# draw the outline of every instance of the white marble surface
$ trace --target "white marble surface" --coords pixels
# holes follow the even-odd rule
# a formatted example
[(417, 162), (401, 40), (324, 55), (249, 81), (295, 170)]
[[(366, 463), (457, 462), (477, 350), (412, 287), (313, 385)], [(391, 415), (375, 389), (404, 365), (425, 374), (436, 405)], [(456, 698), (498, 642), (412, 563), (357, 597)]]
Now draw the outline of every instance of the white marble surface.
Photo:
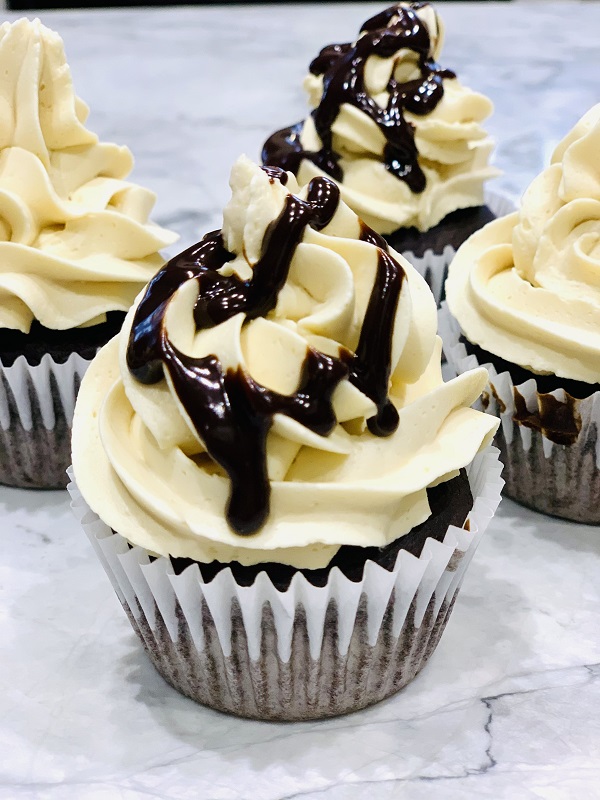
[[(89, 800), (164, 798), (171, 800), (358, 800), (486, 798), (578, 800), (600, 799), (600, 631), (600, 530), (544, 518), (505, 500), (472, 565), (445, 636), (427, 668), (401, 695), (366, 712), (328, 722), (284, 725), (241, 721), (198, 707), (166, 686), (145, 657), (90, 547), (70, 515), (66, 492), (39, 493), (0, 488), (0, 799)], [(183, 246), (220, 223), (219, 210), (227, 198), (228, 167), (241, 150), (256, 157), (268, 132), (302, 117), (305, 107), (300, 84), (307, 64), (322, 43), (350, 38), (361, 21), (383, 5), (352, 4), (47, 13), (42, 18), (64, 36), (79, 93), (92, 106), (90, 125), (104, 137), (129, 144), (138, 158), (134, 177), (160, 193), (155, 218), (181, 232)], [(444, 63), (495, 100), (497, 110), (489, 126), (499, 141), (497, 163), (505, 172), (498, 186), (518, 193), (539, 170), (552, 145), (600, 95), (600, 4), (556, 3), (442, 4), (440, 8), (448, 27)]]

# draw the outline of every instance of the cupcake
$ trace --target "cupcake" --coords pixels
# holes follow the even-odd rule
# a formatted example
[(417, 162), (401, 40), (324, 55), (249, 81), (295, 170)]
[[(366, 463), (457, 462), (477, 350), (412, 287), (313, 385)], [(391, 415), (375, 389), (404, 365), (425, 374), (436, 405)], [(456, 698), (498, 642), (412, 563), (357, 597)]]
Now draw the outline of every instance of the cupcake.
[(0, 280), (0, 483), (21, 487), (58, 488), (67, 485), (66, 469), (70, 462), (70, 431), (75, 397), (82, 375), (98, 349), (116, 334), (133, 299), (163, 263), (158, 251), (177, 237), (148, 222), (155, 195), (124, 180), (132, 167), (132, 155), (126, 147), (102, 143), (84, 125), (89, 109), (75, 96), (61, 38), (38, 21), (21, 20), (0, 26), (0, 101), (4, 109), (0, 134), (0, 259), (3, 265)]
[(84, 378), (76, 406), (73, 435), (74, 506), (148, 655), (169, 684), (196, 701), (226, 712), (262, 719), (310, 719), (354, 711), (389, 696), (413, 678), (434, 650), (449, 616), (463, 573), (500, 498), (500, 465), (488, 446), (498, 422), (470, 408), (487, 381), (485, 369), (473, 370), (446, 384), (442, 381), (434, 299), (420, 275), (342, 202), (335, 182), (319, 176), (301, 189), (293, 175), (240, 158), (231, 172), (232, 197), (223, 215), (223, 227), (169, 262), (140, 296), (118, 335), (100, 351)]
[(294, 172), (302, 184), (316, 176), (331, 175), (340, 187), (343, 199), (362, 219), (416, 266), (440, 299), (446, 266), (460, 244), (474, 231), (507, 209), (505, 198), (491, 196), (484, 199), (484, 182), (499, 173), (488, 164), (493, 144), (481, 124), (493, 110), (491, 100), (463, 86), (452, 71), (438, 65), (444, 37), (442, 21), (428, 3), (397, 3), (364, 23), (356, 42), (326, 46), (311, 63), (304, 84), (312, 111), (304, 121), (273, 134), (263, 146), (262, 161)]
[(600, 448), (598, 443), (600, 372), (600, 186), (597, 167), (600, 144), (600, 104), (591, 109), (555, 149), (550, 165), (532, 183), (524, 195), (519, 211), (496, 220), (472, 236), (460, 249), (450, 267), (446, 289), (448, 306), (442, 308), (441, 321), (446, 355), (457, 374), (483, 363), (489, 366), (490, 382), (484, 401), (487, 411), (502, 418), (497, 440), (505, 467), (506, 495), (543, 513), (587, 523), (600, 524)]

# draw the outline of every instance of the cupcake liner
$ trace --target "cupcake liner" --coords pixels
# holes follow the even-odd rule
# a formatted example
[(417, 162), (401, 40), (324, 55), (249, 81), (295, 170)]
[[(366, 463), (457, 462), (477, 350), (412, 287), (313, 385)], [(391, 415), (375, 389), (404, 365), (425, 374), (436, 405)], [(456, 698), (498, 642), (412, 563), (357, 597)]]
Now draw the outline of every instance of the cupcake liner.
[(66, 470), (70, 463), (70, 436), (75, 400), (82, 377), (91, 361), (73, 352), (64, 363), (57, 363), (48, 353), (43, 356), (39, 365), (30, 365), (24, 356), (19, 356), (11, 366), (6, 366), (0, 361), (0, 483), (23, 488), (64, 488), (68, 481)]
[(501, 424), (495, 438), (504, 466), (505, 494), (526, 506), (550, 515), (588, 524), (600, 524), (600, 442), (598, 436), (600, 424), (600, 391), (582, 400), (573, 400), (562, 388), (549, 393), (562, 404), (568, 399), (575, 405), (581, 424), (577, 439), (571, 444), (558, 444), (542, 433), (515, 420), (515, 388), (523, 398), (530, 414), (538, 412), (546, 395), (538, 391), (537, 383), (534, 377), (516, 385), (508, 372), (498, 373), (492, 364), (480, 365), (476, 356), (468, 353), (464, 344), (460, 342), (461, 328), (444, 301), (438, 315), (439, 327), (449, 368), (454, 376), (483, 365), (489, 371), (489, 385), (475, 407), (501, 418)]
[(299, 571), (286, 591), (278, 591), (264, 572), (259, 574), (252, 586), (239, 586), (228, 567), (208, 583), (203, 582), (198, 565), (192, 564), (177, 576), (168, 557), (153, 558), (143, 547), (132, 547), (90, 510), (73, 482), (69, 486), (73, 508), (106, 571), (134, 629), (159, 673), (176, 689), (200, 703), (244, 717), (278, 720), (314, 719), (351, 712), (377, 702), (398, 691), (418, 673), (436, 647), (449, 616), (467, 566), (500, 501), (501, 469), (495, 447), (478, 454), (467, 470), (474, 502), (465, 528), (449, 527), (442, 542), (427, 538), (420, 558), (401, 550), (392, 571), (367, 561), (361, 582), (353, 582), (334, 567), (325, 586), (313, 586)]
[[(429, 249), (421, 256), (417, 256), (411, 251), (401, 251), (401, 253), (425, 279), (432, 291), (438, 307), (445, 296), (444, 287), (447, 276), (448, 268), (456, 253), (456, 249), (450, 245), (446, 245), (441, 253), (435, 253), (433, 249)], [(497, 217), (501, 217), (513, 212), (517, 208), (514, 198), (494, 190), (485, 189), (484, 202)]]

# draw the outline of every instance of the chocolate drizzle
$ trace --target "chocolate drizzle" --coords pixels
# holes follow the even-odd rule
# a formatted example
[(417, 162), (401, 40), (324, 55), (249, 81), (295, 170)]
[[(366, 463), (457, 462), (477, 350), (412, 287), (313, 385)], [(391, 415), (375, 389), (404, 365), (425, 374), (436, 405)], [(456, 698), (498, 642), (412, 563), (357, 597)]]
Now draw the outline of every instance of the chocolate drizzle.
[[(379, 247), (377, 272), (355, 354), (345, 351), (336, 359), (308, 347), (297, 391), (285, 396), (260, 385), (241, 368), (225, 370), (215, 354), (196, 359), (179, 351), (168, 338), (164, 321), (169, 300), (183, 283), (197, 279), (198, 295), (194, 310), (196, 330), (212, 327), (242, 312), (247, 320), (266, 315), (276, 306), (278, 295), (287, 279), (294, 252), (308, 225), (318, 230), (329, 224), (339, 204), (339, 187), (324, 177), (310, 182), (306, 201), (288, 193), (281, 216), (268, 227), (263, 240), (261, 259), (254, 265), (252, 278), (245, 281), (234, 275), (222, 275), (217, 271), (235, 256), (224, 248), (221, 231), (211, 232), (199, 243), (173, 259), (152, 280), (135, 313), (127, 351), (127, 366), (137, 380), (148, 385), (160, 382), (166, 369), (181, 404), (212, 459), (224, 469), (232, 482), (226, 517), (231, 527), (242, 536), (254, 533), (262, 526), (268, 514), (270, 491), (266, 465), (266, 441), (275, 414), (284, 414), (320, 436), (328, 436), (337, 424), (331, 398), (339, 382), (346, 378), (377, 405), (377, 414), (367, 422), (371, 432), (384, 437), (396, 431), (399, 414), (388, 398), (394, 319), (405, 270), (390, 256), (385, 242), (365, 225), (361, 226), (361, 238)], [(288, 179), (275, 168), (266, 168), (270, 180)]]
[(209, 453), (227, 473), (231, 481), (231, 491), (227, 511), (228, 523), (241, 535), (253, 534), (262, 526), (268, 513), (270, 490), (266, 467), (266, 442), (274, 414), (285, 414), (317, 434), (327, 436), (337, 424), (330, 397), (340, 381), (347, 376), (348, 370), (342, 362), (309, 348), (303, 365), (299, 388), (293, 395), (284, 395), (271, 391), (255, 382), (243, 369), (229, 370), (224, 374), (221, 363), (214, 355), (196, 359), (182, 353), (166, 340), (165, 361), (173, 386)]
[(164, 319), (169, 301), (175, 293), (185, 282), (216, 271), (235, 257), (223, 247), (221, 231), (214, 231), (205, 235), (201, 242), (196, 244), (173, 259), (159, 271), (151, 281), (135, 313), (127, 351), (127, 365), (133, 376), (141, 383), (152, 384), (159, 382), (163, 375), (162, 365), (166, 343), (166, 335), (164, 329)]
[(378, 255), (378, 267), (374, 286), (371, 293), (357, 348), (354, 354), (341, 356), (349, 366), (349, 381), (377, 405), (377, 414), (368, 420), (368, 429), (377, 436), (390, 436), (397, 428), (399, 419), (397, 410), (388, 397), (388, 388), (390, 376), (392, 336), (397, 305), (405, 272), (388, 253), (379, 248)]
[[(344, 178), (338, 155), (333, 149), (332, 127), (344, 103), (356, 107), (374, 122), (385, 137), (384, 162), (387, 169), (399, 179), (405, 181), (414, 193), (424, 191), (426, 179), (419, 163), (413, 127), (404, 117), (404, 111), (419, 115), (430, 113), (443, 97), (443, 77), (455, 77), (454, 73), (440, 68), (431, 57), (431, 41), (429, 31), (416, 12), (425, 3), (411, 3), (409, 8), (396, 5), (373, 17), (363, 25), (362, 34), (355, 44), (328, 45), (311, 64), (310, 71), (316, 75), (323, 75), (323, 91), (319, 105), (311, 114), (322, 145), (320, 151), (304, 151), (300, 139), (302, 122), (273, 134), (265, 144), (262, 153), (263, 162), (297, 172), (304, 157), (340, 182)], [(383, 108), (370, 96), (366, 88), (364, 74), (367, 59), (373, 55), (383, 58), (391, 58), (403, 48), (417, 53), (420, 77), (400, 84), (392, 75), (387, 87), (389, 95), (387, 106)]]

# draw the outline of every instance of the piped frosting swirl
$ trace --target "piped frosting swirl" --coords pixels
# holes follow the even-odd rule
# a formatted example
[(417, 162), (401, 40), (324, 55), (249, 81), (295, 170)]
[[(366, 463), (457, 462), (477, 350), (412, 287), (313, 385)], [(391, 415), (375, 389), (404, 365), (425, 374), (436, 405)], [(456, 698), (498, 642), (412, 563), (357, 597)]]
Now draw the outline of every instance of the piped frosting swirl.
[(231, 173), (232, 198), (224, 214), (223, 227), (171, 261), (155, 277), (127, 317), (121, 335), (102, 350), (83, 381), (75, 414), (73, 455), (76, 478), (86, 500), (121, 534), (155, 552), (205, 561), (278, 562), (311, 567), (325, 566), (342, 544), (383, 546), (429, 517), (426, 488), (457, 473), (491, 437), (497, 422), (469, 408), (485, 385), (486, 371), (478, 369), (444, 385), (441, 376), (434, 300), (422, 278), (340, 200), (337, 186), (321, 177), (300, 188), (292, 175), (240, 159)]
[(313, 111), (305, 121), (272, 135), (263, 148), (263, 162), (294, 171), (302, 183), (317, 175), (330, 174), (341, 186), (343, 199), (375, 230), (386, 235), (401, 227), (415, 226), (421, 230), (429, 229), (454, 210), (483, 204), (483, 182), (498, 173), (487, 164), (493, 145), (480, 124), (492, 111), (490, 100), (463, 87), (452, 72), (437, 65), (444, 34), (442, 22), (429, 3), (399, 3), (365, 22), (355, 43), (326, 46), (312, 62), (305, 84)]
[(550, 164), (532, 183), (523, 197), (519, 211), (491, 223), (471, 237), (459, 250), (450, 268), (446, 291), (449, 308), (470, 341), (508, 361), (536, 372), (595, 384), (600, 381), (600, 174), (598, 168), (598, 153), (600, 149), (600, 104), (591, 109), (555, 149)]
[(47, 328), (64, 329), (102, 322), (107, 311), (128, 309), (142, 287), (164, 262), (157, 250), (176, 241), (176, 236), (147, 221), (155, 199), (151, 192), (124, 180), (134, 164), (128, 148), (99, 142), (97, 136), (85, 127), (88, 109), (75, 94), (61, 38), (38, 21), (20, 20), (13, 24), (5, 23), (0, 27), (0, 328), (13, 328), (27, 333), (34, 318)]

